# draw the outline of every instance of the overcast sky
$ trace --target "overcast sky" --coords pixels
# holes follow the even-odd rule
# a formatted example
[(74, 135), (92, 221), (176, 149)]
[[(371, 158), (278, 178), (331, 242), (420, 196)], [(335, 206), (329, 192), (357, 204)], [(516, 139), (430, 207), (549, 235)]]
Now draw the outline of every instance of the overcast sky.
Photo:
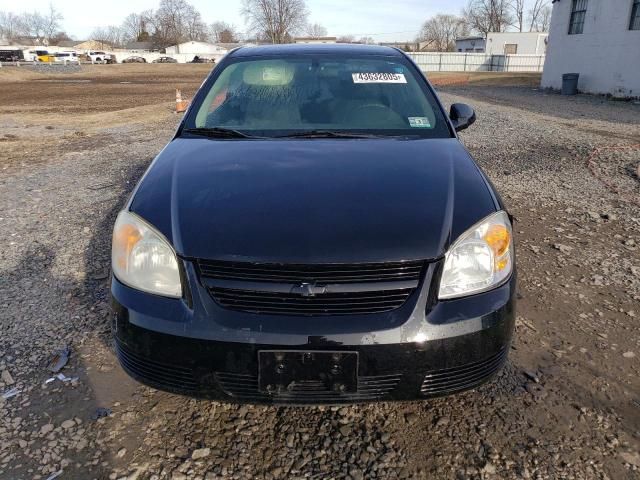
[[(402, 41), (414, 39), (423, 21), (429, 17), (438, 13), (459, 13), (466, 0), (307, 0), (311, 22), (323, 24), (328, 30), (329, 35), (342, 35), (371, 36), (377, 41)], [(116, 0), (104, 1), (53, 0), (53, 4), (64, 14), (64, 29), (74, 38), (85, 39), (96, 26), (118, 25), (127, 14), (157, 7), (159, 0)], [(240, 12), (241, 0), (192, 0), (190, 1), (201, 13), (205, 22), (224, 21), (234, 24), (239, 31), (245, 31), (245, 25)], [(18, 13), (49, 8), (49, 0), (0, 0), (0, 10)]]

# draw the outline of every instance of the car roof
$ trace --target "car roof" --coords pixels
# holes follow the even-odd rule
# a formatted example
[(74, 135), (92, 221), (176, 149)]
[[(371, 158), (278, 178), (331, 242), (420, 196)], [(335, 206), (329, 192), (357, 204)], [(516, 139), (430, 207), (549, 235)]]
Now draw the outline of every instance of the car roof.
[(241, 47), (231, 52), (229, 56), (238, 57), (269, 56), (281, 56), (307, 54), (329, 54), (349, 56), (352, 55), (369, 55), (402, 56), (402, 51), (391, 47), (375, 45), (347, 44), (282, 44), (280, 45), (266, 45)]

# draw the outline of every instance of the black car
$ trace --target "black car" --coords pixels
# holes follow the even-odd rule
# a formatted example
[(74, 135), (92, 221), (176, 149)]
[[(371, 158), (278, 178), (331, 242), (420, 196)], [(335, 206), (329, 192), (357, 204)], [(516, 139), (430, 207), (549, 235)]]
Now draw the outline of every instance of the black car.
[(147, 63), (147, 61), (144, 57), (138, 56), (131, 56), (122, 60), (122, 63)]
[(133, 377), (150, 386), (181, 394), (240, 402), (287, 404), (328, 404), (429, 398), (472, 388), (495, 376), (506, 360), (514, 327), (515, 261), (511, 221), (497, 193), (461, 143), (455, 133), (475, 122), (473, 108), (454, 103), (448, 116), (424, 75), (402, 51), (386, 47), (343, 45), (290, 45), (240, 48), (227, 55), (205, 80), (171, 141), (152, 163), (115, 222), (112, 255), (113, 321), (117, 354), (124, 369)]
[(152, 61), (152, 63), (178, 63), (176, 59), (172, 57), (164, 56), (162, 56)]

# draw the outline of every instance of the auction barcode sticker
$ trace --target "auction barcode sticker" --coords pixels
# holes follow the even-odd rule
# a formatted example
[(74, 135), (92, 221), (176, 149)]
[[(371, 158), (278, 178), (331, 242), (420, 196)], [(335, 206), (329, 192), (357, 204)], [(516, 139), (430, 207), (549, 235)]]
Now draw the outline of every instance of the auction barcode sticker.
[(406, 84), (407, 82), (404, 74), (396, 73), (382, 73), (378, 72), (372, 73), (360, 72), (362, 73), (352, 73), (353, 83), (393, 83)]

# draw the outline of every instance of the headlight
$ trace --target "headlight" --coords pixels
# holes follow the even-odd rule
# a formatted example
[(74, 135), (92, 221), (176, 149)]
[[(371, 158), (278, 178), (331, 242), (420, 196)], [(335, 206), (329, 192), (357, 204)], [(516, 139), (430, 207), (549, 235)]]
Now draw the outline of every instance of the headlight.
[(115, 223), (112, 242), (112, 268), (115, 275), (121, 282), (133, 288), (154, 294), (171, 297), (182, 297), (182, 289), (177, 258), (173, 248), (163, 235), (135, 214), (127, 211), (121, 211)]
[(439, 299), (447, 299), (470, 295), (486, 291), (496, 287), (505, 281), (513, 271), (513, 242), (511, 224), (507, 215), (503, 210), (491, 215), (472, 227), (459, 237), (446, 254), (445, 263), (440, 282)]

